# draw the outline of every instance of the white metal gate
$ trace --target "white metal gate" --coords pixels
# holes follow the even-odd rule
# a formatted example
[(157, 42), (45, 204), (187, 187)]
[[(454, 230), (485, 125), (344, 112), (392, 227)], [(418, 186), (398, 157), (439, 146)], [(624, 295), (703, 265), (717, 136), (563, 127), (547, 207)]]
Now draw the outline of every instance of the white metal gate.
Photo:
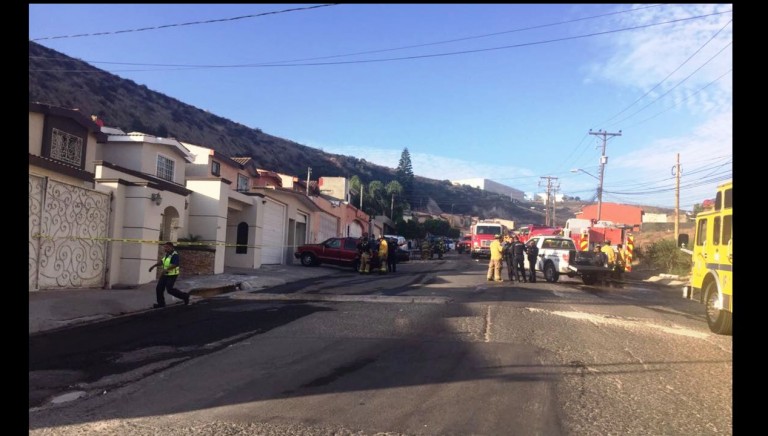
[(285, 241), (286, 211), (285, 205), (266, 199), (264, 218), (264, 225), (262, 235), (262, 264), (282, 264)]
[(107, 260), (106, 256), (110, 205), (110, 195), (97, 191), (30, 174), (29, 183), (29, 290), (65, 288), (84, 288), (103, 287)]

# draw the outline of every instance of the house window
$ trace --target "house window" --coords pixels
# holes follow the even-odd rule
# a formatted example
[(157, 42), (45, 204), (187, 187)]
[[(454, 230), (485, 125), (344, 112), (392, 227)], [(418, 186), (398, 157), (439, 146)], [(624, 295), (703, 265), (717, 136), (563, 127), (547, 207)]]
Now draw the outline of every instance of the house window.
[(212, 161), (212, 165), (211, 170), (212, 175), (216, 176), (220, 176), (220, 163), (216, 161)]
[(172, 181), (174, 180), (174, 175), (175, 163), (173, 160), (161, 155), (158, 155), (157, 160), (157, 177), (165, 180)]
[(51, 139), (50, 158), (74, 165), (79, 167), (82, 163), (83, 147), (83, 138), (69, 134), (53, 127)]
[(241, 174), (238, 174), (237, 183), (237, 191), (248, 191), (249, 187), (248, 185), (249, 183), (249, 178)]

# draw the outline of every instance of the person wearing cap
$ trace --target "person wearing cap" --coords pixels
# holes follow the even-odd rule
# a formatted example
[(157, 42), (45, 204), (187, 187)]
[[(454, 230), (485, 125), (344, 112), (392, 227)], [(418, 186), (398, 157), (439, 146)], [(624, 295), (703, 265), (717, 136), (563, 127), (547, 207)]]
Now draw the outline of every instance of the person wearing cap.
[(183, 301), (185, 305), (189, 304), (190, 295), (175, 288), (174, 285), (180, 273), (180, 257), (172, 242), (167, 242), (162, 245), (166, 255), (158, 262), (149, 268), (150, 273), (155, 267), (161, 267), (161, 274), (156, 287), (156, 297), (157, 303), (153, 305), (153, 308), (161, 308), (166, 306), (164, 294), (166, 291), (171, 295)]
[(490, 281), (502, 282), (501, 273), (503, 254), (503, 249), (501, 243), (501, 235), (496, 233), (494, 241), (490, 245), (490, 257), (487, 275), (487, 280)]

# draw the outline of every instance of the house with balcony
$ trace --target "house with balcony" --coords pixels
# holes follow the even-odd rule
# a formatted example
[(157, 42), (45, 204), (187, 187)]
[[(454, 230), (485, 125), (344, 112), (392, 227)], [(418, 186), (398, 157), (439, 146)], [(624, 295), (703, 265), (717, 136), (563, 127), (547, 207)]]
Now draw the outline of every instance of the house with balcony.
[(95, 161), (99, 142), (105, 139), (98, 125), (89, 117), (76, 110), (29, 102), (28, 150), (29, 154), (28, 173), (28, 222), (29, 290), (81, 287), (102, 287), (108, 279), (108, 239), (110, 235), (111, 195), (95, 190)]
[(187, 225), (187, 212), (192, 191), (186, 187), (186, 164), (193, 162), (193, 156), (181, 142), (173, 138), (164, 138), (139, 132), (126, 133), (118, 129), (102, 127), (107, 136), (97, 149), (95, 164), (95, 177), (96, 189), (112, 196), (109, 268), (109, 285), (133, 286), (143, 284), (156, 279), (156, 272), (149, 272), (148, 268), (157, 261), (160, 254), (158, 245), (163, 241), (177, 241)]

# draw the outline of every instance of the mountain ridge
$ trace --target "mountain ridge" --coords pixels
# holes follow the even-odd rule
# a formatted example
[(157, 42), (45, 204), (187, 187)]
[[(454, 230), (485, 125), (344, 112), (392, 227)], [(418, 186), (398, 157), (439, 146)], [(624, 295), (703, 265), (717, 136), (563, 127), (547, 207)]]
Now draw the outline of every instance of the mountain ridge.
[[(356, 174), (364, 184), (377, 179), (385, 184), (396, 177), (396, 169), (378, 165), (357, 157), (328, 153), (293, 141), (268, 134), (257, 128), (252, 128), (185, 103), (132, 81), (113, 74), (29, 40), (29, 101), (67, 108), (76, 108), (86, 114), (97, 114), (108, 126), (117, 127), (125, 131), (137, 131), (161, 137), (169, 137), (213, 149), (230, 157), (250, 157), (261, 168), (297, 176), (304, 174), (309, 166), (317, 176), (352, 178)], [(536, 223), (543, 221), (542, 214), (530, 208), (530, 203), (518, 204), (507, 197), (467, 186), (455, 186), (447, 180), (435, 180), (416, 175), (413, 182), (415, 195), (411, 209), (427, 211), (426, 206), (434, 201), (442, 211), (488, 218), (497, 218)], [(563, 221), (572, 215), (569, 210), (557, 211)]]

